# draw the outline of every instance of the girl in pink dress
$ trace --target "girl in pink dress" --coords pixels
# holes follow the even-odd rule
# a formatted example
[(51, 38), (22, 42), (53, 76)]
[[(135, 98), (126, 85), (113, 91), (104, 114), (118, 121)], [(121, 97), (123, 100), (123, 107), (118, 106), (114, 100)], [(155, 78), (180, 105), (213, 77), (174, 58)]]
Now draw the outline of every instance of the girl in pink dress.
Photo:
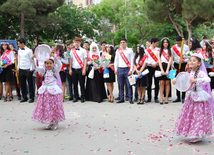
[[(189, 63), (190, 70), (189, 71), (191, 78), (189, 82), (193, 84), (189, 91), (187, 91), (184, 104), (182, 109), (181, 110), (175, 125), (175, 130), (177, 135), (181, 135), (181, 136), (190, 138), (190, 142), (192, 142), (192, 143), (201, 141), (205, 136), (213, 134), (212, 133), (212, 128), (213, 106), (213, 100), (212, 96), (209, 81), (210, 83), (210, 78), (208, 77), (204, 63), (200, 55), (195, 53), (191, 57)], [(173, 84), (177, 83), (175, 82), (177, 81), (173, 80)]]
[(40, 123), (47, 123), (50, 125), (45, 128), (48, 130), (50, 129), (53, 130), (57, 129), (58, 125), (58, 122), (61, 121), (65, 120), (65, 117), (63, 107), (62, 89), (57, 85), (57, 77), (61, 68), (62, 64), (56, 55), (55, 57), (51, 57), (46, 60), (45, 63), (45, 69), (44, 69), (37, 67), (35, 69), (43, 75), (43, 80), (42, 85), (38, 90), (38, 98), (37, 100), (35, 109), (33, 113), (32, 120), (38, 121)]

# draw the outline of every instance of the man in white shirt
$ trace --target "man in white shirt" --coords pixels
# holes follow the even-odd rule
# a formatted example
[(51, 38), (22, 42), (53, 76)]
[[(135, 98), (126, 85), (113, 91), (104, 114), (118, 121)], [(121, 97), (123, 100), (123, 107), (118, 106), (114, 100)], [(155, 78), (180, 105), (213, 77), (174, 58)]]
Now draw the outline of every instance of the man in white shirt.
[(130, 104), (131, 104), (135, 103), (132, 100), (132, 88), (129, 83), (127, 77), (132, 74), (133, 69), (134, 53), (132, 49), (127, 47), (127, 40), (124, 38), (123, 37), (120, 41), (120, 47), (116, 52), (116, 54), (114, 64), (115, 70), (115, 74), (118, 75), (119, 86), (120, 88), (120, 100), (116, 103), (123, 103), (124, 101), (124, 86), (125, 82), (126, 82), (128, 89), (129, 100)]
[[(149, 71), (148, 76), (148, 80), (149, 84), (147, 88), (147, 93), (148, 99), (146, 100), (147, 104), (149, 102), (151, 102), (151, 93), (152, 79), (156, 70), (158, 70), (158, 50), (157, 45), (158, 47), (159, 39), (157, 38), (153, 38), (151, 39), (151, 43), (150, 47), (145, 50), (145, 54), (148, 55), (147, 62), (148, 66), (147, 67)], [(159, 89), (159, 82), (158, 78), (155, 77), (154, 79), (155, 83), (155, 94), (154, 99), (156, 103), (159, 103), (158, 97)]]
[[(175, 40), (176, 40), (176, 45), (172, 46), (172, 49), (171, 49), (173, 53), (174, 62), (174, 66), (177, 71), (178, 74), (179, 68), (179, 64), (181, 61), (181, 67), (180, 71), (183, 72), (181, 71), (185, 71), (185, 68), (187, 64), (188, 60), (189, 59), (184, 59), (180, 60), (181, 46), (182, 42), (182, 38), (181, 36), (177, 36)], [(176, 100), (172, 101), (175, 102), (180, 102), (181, 100), (180, 95), (180, 91), (176, 90), (176, 94), (177, 96)], [(184, 44), (183, 49), (183, 53), (182, 55), (186, 54), (185, 53), (189, 51), (189, 47), (188, 46)], [(185, 92), (182, 92), (182, 103), (184, 103), (185, 96)]]
[(106, 52), (106, 48), (107, 42), (106, 41), (102, 41), (100, 44), (102, 50), (100, 52), (101, 56), (103, 52), (104, 54)]
[(25, 46), (25, 40), (23, 38), (19, 38), (21, 39), (18, 39), (18, 45), (20, 49), (19, 48), (18, 55), (18, 65), (17, 70), (19, 71), (19, 75), (21, 90), (23, 98), (20, 102), (26, 102), (28, 99), (27, 95), (26, 80), (28, 81), (29, 90), (30, 94), (30, 98), (29, 103), (35, 102), (34, 101), (34, 93), (33, 84), (33, 80), (32, 73), (33, 75), (32, 61), (31, 57), (32, 59), (33, 54), (32, 50)]
[(78, 100), (78, 80), (80, 84), (81, 94), (81, 102), (84, 103), (85, 101), (85, 79), (87, 63), (87, 55), (86, 50), (80, 47), (81, 43), (81, 38), (78, 37), (74, 39), (74, 42), (75, 48), (72, 49), (70, 53), (71, 57), (70, 60), (69, 73), (72, 77), (72, 80), (74, 88), (74, 97), (73, 102), (77, 102)]

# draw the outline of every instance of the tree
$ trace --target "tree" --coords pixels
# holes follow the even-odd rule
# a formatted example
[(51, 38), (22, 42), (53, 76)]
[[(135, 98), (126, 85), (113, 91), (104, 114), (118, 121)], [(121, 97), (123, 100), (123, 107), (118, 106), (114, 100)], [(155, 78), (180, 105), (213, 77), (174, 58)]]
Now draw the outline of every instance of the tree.
[(54, 12), (56, 9), (64, 3), (64, 0), (17, 0), (8, 0), (0, 6), (0, 10), (4, 13), (8, 14), (19, 19), (20, 19), (20, 31), (21, 37), (23, 37), (24, 39), (25, 33), (25, 23), (28, 21), (32, 23), (38, 27), (48, 27), (51, 22), (49, 21), (54, 19), (47, 18), (48, 13)]
[[(197, 25), (206, 21), (207, 20), (211, 19), (211, 18), (213, 14), (214, 1), (206, 0), (196, 0), (198, 1), (192, 0), (154, 0), (147, 0), (146, 3), (146, 12), (150, 19), (156, 22), (161, 22), (159, 23), (167, 22), (172, 23), (177, 32), (180, 36), (184, 37), (183, 28), (180, 23), (182, 22), (178, 22), (184, 20), (186, 24), (186, 28), (188, 32), (188, 39), (189, 41), (192, 36), (191, 24), (192, 25), (197, 26)], [(204, 10), (209, 10), (209, 12), (208, 12)]]
[(49, 14), (50, 17), (54, 19), (57, 18), (62, 18), (63, 20), (59, 23), (53, 23), (54, 26), (41, 30), (40, 33), (41, 34), (43, 38), (56, 39), (60, 39), (64, 41), (71, 39), (73, 39), (76, 37), (86, 37), (91, 38), (96, 37), (97, 33), (93, 30), (95, 30), (99, 29), (99, 21), (92, 12), (90, 12), (89, 8), (85, 8), (70, 4), (65, 4), (60, 7), (53, 13)]

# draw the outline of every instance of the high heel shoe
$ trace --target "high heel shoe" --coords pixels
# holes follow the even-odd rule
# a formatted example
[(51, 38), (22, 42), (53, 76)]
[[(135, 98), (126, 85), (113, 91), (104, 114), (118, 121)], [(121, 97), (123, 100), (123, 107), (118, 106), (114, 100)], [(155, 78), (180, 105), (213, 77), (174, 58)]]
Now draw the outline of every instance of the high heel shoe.
[(140, 104), (144, 104), (144, 99), (140, 99)]
[(140, 104), (141, 100), (142, 99), (138, 99), (137, 105), (138, 104)]
[(111, 102), (110, 95), (108, 97), (108, 102)]
[(111, 96), (111, 102), (112, 104), (114, 100), (114, 96)]
[(56, 130), (58, 127), (58, 123), (54, 124), (53, 124), (50, 129), (52, 130)]
[(6, 96), (4, 99), (4, 102), (7, 102), (8, 100)]
[(49, 124), (49, 126), (45, 127), (46, 130), (50, 130), (53, 125), (54, 124)]

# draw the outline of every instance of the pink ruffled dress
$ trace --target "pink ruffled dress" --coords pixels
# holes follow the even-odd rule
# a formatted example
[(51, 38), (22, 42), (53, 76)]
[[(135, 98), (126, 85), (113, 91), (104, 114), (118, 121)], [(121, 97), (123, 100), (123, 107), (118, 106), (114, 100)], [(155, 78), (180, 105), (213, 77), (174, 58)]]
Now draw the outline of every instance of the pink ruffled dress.
[[(32, 116), (32, 120), (38, 121), (40, 123), (54, 124), (59, 122), (65, 120), (64, 110), (63, 108), (62, 89), (58, 86), (57, 81), (57, 79), (53, 76), (54, 74), (52, 70), (47, 70), (45, 75), (45, 79), (42, 84), (42, 85), (38, 90), (38, 98), (37, 100), (35, 109)], [(60, 70), (62, 65), (60, 61), (56, 57), (55, 60), (56, 64), (54, 67), (55, 75), (58, 76)], [(37, 71), (42, 73), (43, 75), (45, 72), (45, 70), (37, 67), (36, 69)]]
[[(207, 88), (203, 89), (203, 86), (210, 82), (210, 78), (204, 72), (200, 70), (198, 74), (196, 85), (197, 90), (195, 92), (193, 86), (190, 89), (186, 94), (186, 96), (184, 104), (181, 110), (175, 125), (175, 130), (177, 135), (180, 135), (184, 137), (193, 138), (203, 138), (208, 135), (212, 135), (212, 118), (213, 116), (210, 105), (208, 102), (211, 98), (212, 96), (208, 93), (207, 93), (206, 89)], [(194, 78), (195, 71), (190, 73), (191, 78)]]

